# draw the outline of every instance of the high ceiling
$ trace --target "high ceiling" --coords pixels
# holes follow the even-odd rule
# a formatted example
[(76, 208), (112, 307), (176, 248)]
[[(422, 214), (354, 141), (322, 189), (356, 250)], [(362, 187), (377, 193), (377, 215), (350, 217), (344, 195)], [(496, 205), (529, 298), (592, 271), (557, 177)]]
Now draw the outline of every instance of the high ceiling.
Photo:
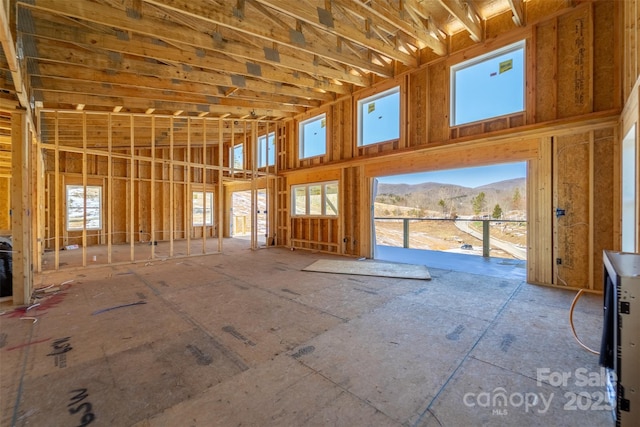
[(4, 31), (0, 38), (4, 49), (0, 61), (3, 98), (19, 96), (33, 108), (62, 109), (248, 118), (279, 119), (292, 116), (419, 65), (427, 59), (447, 55), (450, 35), (463, 31), (476, 41), (483, 41), (483, 20), (510, 9), (517, 24), (523, 22), (523, 0), (18, 0), (3, 0), (2, 16)]

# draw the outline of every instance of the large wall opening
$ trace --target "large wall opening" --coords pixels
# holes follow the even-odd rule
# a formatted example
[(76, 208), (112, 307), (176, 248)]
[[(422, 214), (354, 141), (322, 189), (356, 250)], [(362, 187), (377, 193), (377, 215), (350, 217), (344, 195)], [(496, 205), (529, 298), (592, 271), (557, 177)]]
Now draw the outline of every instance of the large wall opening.
[(527, 168), (526, 161), (486, 166), (380, 177), (376, 179), (373, 228), (377, 255), (385, 247), (422, 250), (520, 260), (526, 260), (527, 234), (526, 172)]

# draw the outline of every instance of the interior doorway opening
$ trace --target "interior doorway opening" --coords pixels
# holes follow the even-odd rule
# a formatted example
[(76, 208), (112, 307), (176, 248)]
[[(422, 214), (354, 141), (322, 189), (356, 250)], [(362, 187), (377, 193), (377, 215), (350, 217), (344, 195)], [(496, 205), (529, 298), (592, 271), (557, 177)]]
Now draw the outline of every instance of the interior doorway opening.
[(381, 177), (376, 178), (374, 188), (372, 237), (375, 244), (374, 259), (386, 248), (399, 248), (432, 251), (453, 254), (475, 255), (487, 258), (500, 258), (526, 261), (527, 235), (526, 162), (518, 162), (476, 167)]
[(267, 191), (264, 189), (257, 189), (256, 205), (252, 209), (252, 203), (251, 190), (238, 191), (232, 192), (232, 209), (231, 207), (230, 235), (235, 238), (245, 239), (250, 240), (254, 223), (252, 216), (252, 210), (255, 209), (257, 230), (256, 231), (258, 244), (266, 244), (267, 224)]

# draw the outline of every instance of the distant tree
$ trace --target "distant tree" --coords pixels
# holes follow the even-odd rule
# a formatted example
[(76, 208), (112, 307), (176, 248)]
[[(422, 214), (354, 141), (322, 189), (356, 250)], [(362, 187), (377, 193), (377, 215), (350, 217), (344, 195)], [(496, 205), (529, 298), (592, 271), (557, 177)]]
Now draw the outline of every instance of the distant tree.
[(486, 202), (486, 196), (484, 192), (480, 192), (476, 197), (472, 198), (472, 205), (475, 215), (478, 215), (484, 210)]
[(445, 200), (444, 199), (440, 199), (438, 203), (438, 204), (442, 209), (443, 218), (445, 216), (446, 204)]
[(501, 218), (503, 213), (502, 209), (499, 204), (496, 204), (493, 211), (492, 217), (496, 219), (497, 219)]
[(521, 207), (521, 199), (522, 199), (519, 188), (517, 187), (516, 186), (512, 199), (512, 206), (514, 210), (519, 210)]

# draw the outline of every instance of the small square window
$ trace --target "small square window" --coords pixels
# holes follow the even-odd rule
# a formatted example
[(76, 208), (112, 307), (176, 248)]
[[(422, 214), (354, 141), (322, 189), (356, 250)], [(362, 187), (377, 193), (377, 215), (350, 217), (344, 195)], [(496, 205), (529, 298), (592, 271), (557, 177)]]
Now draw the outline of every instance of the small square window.
[(525, 79), (525, 42), (521, 41), (451, 67), (451, 125), (455, 126), (472, 122), (524, 111)]
[(400, 88), (399, 86), (358, 101), (358, 146), (364, 146), (399, 139), (400, 135)]
[(327, 137), (326, 132), (326, 114), (321, 114), (310, 119), (300, 122), (299, 127), (299, 142), (300, 158), (302, 159), (326, 154)]

